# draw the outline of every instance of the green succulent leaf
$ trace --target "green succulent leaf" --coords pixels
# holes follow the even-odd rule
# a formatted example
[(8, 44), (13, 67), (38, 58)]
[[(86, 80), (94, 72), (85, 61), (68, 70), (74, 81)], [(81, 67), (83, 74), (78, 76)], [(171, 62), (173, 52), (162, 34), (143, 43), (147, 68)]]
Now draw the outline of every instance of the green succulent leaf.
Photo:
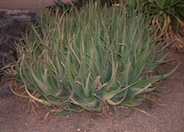
[[(98, 2), (85, 2), (85, 6), (78, 10), (75, 3), (68, 5), (58, 1), (54, 3), (65, 12), (60, 15), (58, 10), (54, 15), (50, 15), (51, 11), (45, 11), (39, 15), (36, 25), (31, 24), (29, 31), (24, 36), (17, 48), (18, 59), (13, 66), (16, 67), (16, 72), (15, 77), (21, 81), (26, 88), (22, 90), (27, 93), (27, 96), (33, 100), (46, 105), (51, 113), (62, 114), (67, 114), (73, 112), (79, 112), (85, 110), (99, 112), (103, 112), (105, 106), (112, 106), (116, 112), (120, 106), (134, 107), (141, 104), (145, 99), (144, 95), (154, 92), (156, 88), (154, 84), (159, 81), (167, 78), (173, 74), (179, 65), (171, 71), (165, 74), (157, 73), (156, 69), (158, 65), (166, 62), (163, 49), (158, 44), (163, 42), (162, 35), (156, 36), (159, 30), (153, 23), (159, 24), (160, 29), (165, 30), (174, 19), (181, 24), (181, 16), (183, 16), (183, 12), (175, 11), (176, 6), (180, 9), (183, 7), (177, 3), (182, 1), (153, 0), (145, 2), (144, 11), (138, 10), (137, 6), (141, 4), (131, 0), (127, 2), (127, 6), (115, 5), (111, 6), (113, 2), (106, 6)], [(149, 13), (152, 20), (149, 20), (144, 13)], [(59, 110), (54, 112), (49, 108), (57, 107)]]

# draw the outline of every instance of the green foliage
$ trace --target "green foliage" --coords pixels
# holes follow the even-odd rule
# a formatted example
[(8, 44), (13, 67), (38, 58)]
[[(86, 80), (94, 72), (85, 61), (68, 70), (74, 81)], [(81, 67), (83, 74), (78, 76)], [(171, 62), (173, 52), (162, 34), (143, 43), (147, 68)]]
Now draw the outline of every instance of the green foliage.
[(108, 7), (113, 5), (114, 4), (119, 3), (119, 0), (76, 0), (66, 3), (65, 3), (60, 0), (54, 0), (54, 7), (55, 7), (61, 11), (59, 12), (63, 12), (72, 8), (72, 6), (78, 7), (80, 8), (85, 5), (91, 2), (94, 3), (94, 2), (98, 2), (101, 6), (105, 6), (106, 5)]
[(164, 32), (168, 30), (169, 25), (173, 24), (176, 30), (179, 31), (179, 26), (184, 26), (184, 1), (182, 0), (146, 0), (146, 1), (143, 6), (146, 12), (147, 13), (149, 14), (152, 20), (152, 22), (158, 26), (162, 32)]
[(61, 10), (59, 11), (64, 12), (66, 10), (71, 9), (72, 5), (71, 3), (64, 3), (60, 0), (54, 0), (54, 6), (58, 9), (56, 10)]
[[(178, 32), (182, 32), (181, 34), (183, 33), (182, 30), (179, 30), (181, 25), (181, 27), (184, 27), (184, 4), (183, 0), (123, 0), (125, 1), (117, 0), (99, 0), (98, 2), (103, 6), (106, 5), (109, 7), (115, 4), (123, 4), (126, 8), (129, 11), (133, 9), (136, 10), (138, 9), (136, 8), (143, 9), (145, 13), (149, 15), (151, 20), (152, 20), (152, 24), (156, 24), (162, 33), (166, 32), (171, 24), (174, 25), (175, 30)], [(93, 1), (85, 0), (76, 0), (71, 3), (64, 3), (60, 1), (62, 0), (55, 0), (55, 5), (59, 10), (63, 12), (64, 11), (73, 7), (71, 6), (76, 6), (81, 7), (87, 4), (88, 3), (97, 1), (98, 0), (91, 0)]]
[(68, 13), (60, 15), (50, 16), (48, 12), (43, 13), (39, 19), (37, 25), (31, 25), (30, 32), (24, 35), (22, 43), (17, 48), (19, 58), (16, 64), (17, 75), (16, 78), (23, 82), (26, 92), (30, 98), (47, 106), (57, 106), (61, 110), (56, 112), (63, 114), (85, 110), (99, 112), (103, 112), (104, 108), (113, 107), (116, 111), (119, 106), (126, 106), (131, 107), (139, 105), (144, 101), (147, 93), (153, 92), (156, 88), (153, 84), (160, 80), (167, 78), (173, 73), (175, 68), (171, 73), (160, 75), (154, 69), (164, 60), (163, 51), (159, 46), (154, 45), (159, 42), (159, 38), (155, 35), (156, 28), (151, 25), (144, 15), (140, 13), (136, 14), (132, 13), (131, 15), (124, 12), (124, 8), (115, 6), (109, 8), (103, 7), (103, 11), (98, 4), (89, 3), (86, 7), (79, 11), (73, 7)]

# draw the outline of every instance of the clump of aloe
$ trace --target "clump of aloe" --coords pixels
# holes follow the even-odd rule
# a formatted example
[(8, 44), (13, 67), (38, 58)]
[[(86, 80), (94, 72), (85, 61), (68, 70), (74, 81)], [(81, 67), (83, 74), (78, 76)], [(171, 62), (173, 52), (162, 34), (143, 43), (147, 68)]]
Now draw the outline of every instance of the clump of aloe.
[[(134, 13), (132, 10), (131, 15), (125, 11), (123, 6), (113, 6), (108, 8), (99, 6), (99, 4), (95, 2), (96, 3), (89, 3), (79, 11), (74, 7), (66, 13), (60, 14), (56, 14), (52, 16), (46, 11), (41, 14), (36, 25), (30, 25), (30, 31), (24, 35), (23, 40), (17, 47), (18, 59), (15, 65), (16, 73), (14, 77), (23, 84), (22, 89), (11, 89), (14, 93), (19, 92), (19, 96), (25, 96), (50, 108), (57, 108), (57, 113), (66, 114), (72, 112), (76, 112), (84, 110), (96, 112), (102, 112), (106, 109), (112, 108), (116, 111), (123, 106), (130, 107), (134, 107), (140, 105), (146, 99), (146, 95), (156, 90), (155, 83), (170, 76), (173, 72), (161, 75), (155, 68), (164, 61), (165, 57), (162, 48), (155, 45), (161, 41), (155, 34), (157, 29), (153, 27), (142, 13)], [(21, 95), (20, 91), (27, 94)]]

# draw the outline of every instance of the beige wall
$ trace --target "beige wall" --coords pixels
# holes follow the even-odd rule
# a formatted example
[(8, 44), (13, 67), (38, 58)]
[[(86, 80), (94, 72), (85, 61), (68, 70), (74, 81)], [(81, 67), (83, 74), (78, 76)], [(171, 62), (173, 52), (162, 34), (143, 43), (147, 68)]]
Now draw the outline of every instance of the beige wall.
[[(13, 9), (34, 9), (39, 7), (39, 8), (47, 6), (52, 5), (52, 4), (54, 0), (0, 0), (0, 8)], [(63, 0), (61, 1), (66, 2), (71, 1), (69, 0)]]

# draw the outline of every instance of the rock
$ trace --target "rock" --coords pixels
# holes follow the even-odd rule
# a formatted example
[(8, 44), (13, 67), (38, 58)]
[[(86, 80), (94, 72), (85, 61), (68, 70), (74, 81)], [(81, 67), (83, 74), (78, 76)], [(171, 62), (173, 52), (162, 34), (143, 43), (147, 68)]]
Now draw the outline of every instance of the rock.
[(0, 39), (1, 44), (2, 43), (6, 41), (7, 39), (7, 38), (6, 34), (1, 34)]
[[(15, 44), (19, 43), (20, 40), (23, 32), (24, 33), (25, 32), (29, 22), (35, 22), (36, 20), (36, 13), (32, 11), (24, 10), (16, 10), (0, 9), (0, 69), (17, 58), (15, 48)], [(2, 71), (0, 70), (0, 74), (2, 74)]]
[(6, 11), (2, 11), (4, 10), (0, 11), (0, 18), (2, 19), (6, 18)]
[(4, 85), (0, 86), (0, 98), (6, 98), (11, 96), (12, 94), (12, 93), (10, 89), (9, 83), (5, 83)]
[(31, 21), (29, 20), (35, 19), (36, 13), (32, 11), (26, 10), (13, 10), (5, 9), (1, 9), (0, 12), (0, 18), (11, 19), (17, 19), (27, 21)]

